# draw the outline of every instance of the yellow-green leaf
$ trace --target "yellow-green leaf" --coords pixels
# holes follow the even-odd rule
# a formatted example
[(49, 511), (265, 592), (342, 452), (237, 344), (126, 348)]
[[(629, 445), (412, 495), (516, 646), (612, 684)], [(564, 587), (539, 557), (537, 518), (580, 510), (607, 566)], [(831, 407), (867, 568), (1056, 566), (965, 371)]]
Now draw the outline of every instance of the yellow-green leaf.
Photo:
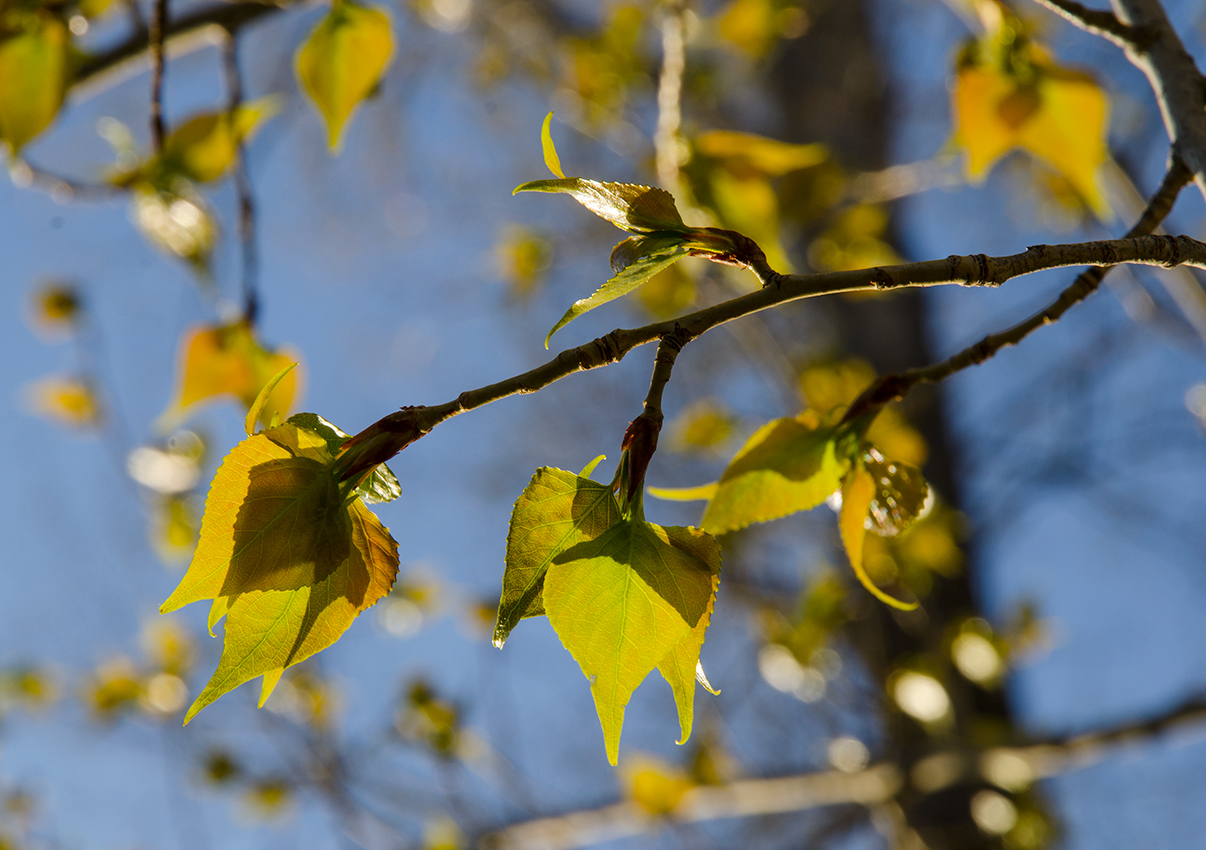
[[(186, 334), (181, 346), (179, 374), (175, 399), (161, 417), (161, 422), (168, 423), (181, 419), (194, 404), (219, 396), (235, 396), (249, 411), (263, 387), (284, 369), (299, 359), (296, 353), (287, 349), (273, 351), (263, 347), (250, 324), (244, 319), (229, 324), (193, 329)], [(267, 397), (258, 414), (260, 421), (268, 426), (286, 415), (298, 391), (298, 369), (285, 374)]]
[(1037, 50), (1030, 58), (1028, 78), (1021, 79), (995, 64), (966, 64), (958, 70), (952, 97), (956, 141), (967, 153), (966, 167), (969, 178), (980, 181), (1003, 155), (1014, 148), (1023, 149), (1064, 175), (1091, 208), (1103, 217), (1110, 214), (1097, 180), (1099, 167), (1109, 160), (1106, 138), (1108, 104), (1105, 94), (1090, 76), (1051, 65)]
[(327, 124), (329, 145), (333, 152), (339, 148), (344, 125), (353, 111), (378, 85), (391, 57), (393, 44), (389, 14), (382, 10), (363, 6), (349, 0), (334, 0), (331, 10), (315, 28), (296, 54), (295, 64), (298, 80), (315, 104)]
[(840, 535), (855, 574), (861, 584), (878, 599), (892, 607), (907, 611), (917, 608), (917, 602), (907, 603), (890, 596), (875, 585), (867, 574), (863, 564), (863, 551), (870, 507), (876, 496), (876, 480), (861, 462), (853, 466), (842, 485), (842, 503), (839, 521)]
[(771, 421), (755, 432), (737, 454), (721, 478), (703, 516), (702, 527), (711, 533), (723, 533), (811, 508), (824, 501), (841, 486), (842, 478), (849, 466), (849, 457), (837, 447), (838, 433), (834, 428), (813, 428), (798, 419), (783, 418)]
[(509, 526), (505, 570), (493, 641), (495, 646), (502, 647), (511, 631), (522, 618), (544, 615), (542, 595), (546, 573), (553, 558), (566, 549), (599, 536), (619, 519), (619, 508), (609, 486), (591, 480), (583, 475), (544, 466), (537, 470), (515, 505)]
[(197, 182), (207, 182), (222, 177), (233, 163), (240, 143), (252, 135), (262, 123), (280, 110), (279, 98), (267, 97), (239, 106), (233, 113), (225, 111), (204, 113), (192, 117), (171, 132), (165, 141), (162, 160), (166, 168)]
[(529, 181), (513, 189), (513, 194), (524, 192), (562, 193), (568, 194), (593, 213), (625, 231), (636, 234), (647, 234), (665, 231), (684, 233), (689, 230), (683, 222), (670, 193), (662, 189), (635, 184), (596, 181), (583, 178), (574, 177), (561, 179)]
[(550, 132), (550, 126), (553, 115), (551, 110), (546, 116), (542, 125), (541, 133), (542, 147), (544, 158), (546, 165), (557, 178), (565, 178)]
[[(598, 537), (575, 545), (555, 556), (544, 578), (543, 605), (552, 627), (589, 680), (610, 763), (616, 765), (625, 708), (635, 688), (672, 653), (668, 677), (686, 699), (686, 689), (677, 669), (691, 651), (698, 657), (692, 634), (702, 623), (705, 630), (720, 568), (719, 547), (706, 535), (694, 529), (663, 528), (632, 516), (619, 520)], [(688, 732), (691, 722), (689, 706), (684, 713), (680, 707), (680, 725)], [(675, 652), (686, 639), (691, 641), (683, 651)]]
[(360, 613), (387, 593), (395, 580), (398, 562), (396, 542), (360, 500), (349, 496), (331, 468), (334, 459), (325, 436), (291, 421), (245, 439), (226, 457), (211, 485), (197, 549), (185, 577), (160, 609), (163, 614), (195, 601), (213, 599), (209, 619), (210, 630), (225, 615), (227, 624), (223, 654), (214, 676), (187, 713), (185, 722), (224, 693), (257, 676), (265, 676), (262, 698), (266, 700), (283, 669), (333, 644)]
[(7, 142), (14, 154), (49, 125), (58, 113), (70, 81), (70, 34), (65, 24), (54, 16), (39, 14), (30, 25), (0, 42), (0, 138)]

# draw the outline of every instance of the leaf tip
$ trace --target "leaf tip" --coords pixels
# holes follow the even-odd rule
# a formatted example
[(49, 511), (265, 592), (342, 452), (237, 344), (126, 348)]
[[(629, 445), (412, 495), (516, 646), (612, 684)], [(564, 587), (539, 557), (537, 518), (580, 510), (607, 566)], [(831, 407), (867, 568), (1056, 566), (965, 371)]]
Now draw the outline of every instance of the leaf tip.
[(546, 165), (555, 176), (561, 179), (565, 178), (554, 144), (551, 137), (550, 126), (554, 114), (551, 110), (544, 119), (541, 130), (542, 149)]

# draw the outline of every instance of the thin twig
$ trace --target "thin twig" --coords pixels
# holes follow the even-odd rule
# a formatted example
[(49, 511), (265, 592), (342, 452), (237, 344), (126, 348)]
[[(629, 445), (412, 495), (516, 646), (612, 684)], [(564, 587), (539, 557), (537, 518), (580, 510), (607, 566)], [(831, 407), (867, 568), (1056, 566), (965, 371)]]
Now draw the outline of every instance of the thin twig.
[[(249, 172), (246, 165), (244, 144), (240, 140), (236, 145), (236, 151), (233, 173), (238, 205), (238, 230), (242, 263), (242, 289), (245, 319), (254, 326), (258, 313), (258, 252), (256, 238), (256, 207)], [(243, 101), (242, 79), (238, 63), (237, 40), (234, 31), (228, 31), (223, 47), (223, 67), (228, 95), (227, 108), (232, 117)]]
[(1085, 31), (1101, 36), (1122, 47), (1142, 47), (1151, 34), (1147, 31), (1124, 23), (1110, 11), (1093, 9), (1073, 0), (1036, 0), (1034, 1)]
[(65, 204), (77, 200), (100, 200), (110, 198), (125, 190), (109, 183), (90, 183), (60, 176), (33, 165), (26, 160), (18, 159), (9, 164), (9, 172), (13, 183), (20, 188), (32, 187), (46, 192), (57, 202)]
[(152, 67), (149, 118), (153, 150), (157, 153), (162, 151), (165, 138), (165, 130), (163, 114), (163, 85), (165, 65), (164, 44), (167, 30), (168, 0), (154, 0), (149, 33), (149, 53)]
[[(964, 369), (983, 363), (1003, 349), (1017, 344), (1036, 329), (1056, 322), (1070, 309), (1094, 293), (1114, 265), (1095, 265), (1081, 273), (1055, 300), (1042, 310), (1004, 331), (988, 335), (973, 345), (938, 363), (883, 376), (874, 383), (851, 405), (844, 419), (850, 421), (903, 397), (918, 384), (939, 382)], [(1161, 185), (1126, 238), (1144, 237), (1156, 230), (1170, 211), (1179, 193), (1194, 178), (1188, 167), (1174, 159)]]

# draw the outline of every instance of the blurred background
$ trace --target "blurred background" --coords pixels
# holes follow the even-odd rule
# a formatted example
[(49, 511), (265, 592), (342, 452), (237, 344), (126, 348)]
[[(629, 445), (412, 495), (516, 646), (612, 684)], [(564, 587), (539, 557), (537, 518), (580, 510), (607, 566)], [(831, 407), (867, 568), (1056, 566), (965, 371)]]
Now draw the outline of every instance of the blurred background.
[[(899, 537), (868, 539), (867, 568), (877, 580), (920, 597), (921, 612), (893, 612), (854, 584), (828, 507), (725, 536), (720, 596), (701, 659), (720, 695), (697, 694), (695, 735), (681, 748), (671, 692), (655, 675), (632, 697), (617, 770), (608, 766), (587, 682), (544, 619), (521, 623), (500, 653), (490, 645), (510, 508), (539, 465), (577, 470), (606, 453), (596, 477), (608, 480), (626, 424), (640, 412), (655, 351), (450, 420), (391, 461), (403, 495), (375, 511), (400, 544), (398, 584), (332, 648), (290, 670), (263, 711), (247, 686), (179, 725), (221, 654), (200, 607), (156, 613), (187, 567), (212, 471), (244, 434), (239, 387), (215, 384), (192, 405), (180, 378), (191, 333), (225, 327), (245, 345), (301, 361), (295, 402), (352, 434), (402, 405), (435, 404), (546, 362), (543, 337), (568, 306), (609, 278), (608, 251), (623, 235), (564, 197), (510, 193), (518, 183), (547, 176), (538, 132), (548, 110), (565, 174), (667, 186), (689, 223), (728, 226), (757, 239), (779, 271), (826, 271), (1121, 235), (1164, 176), (1168, 142), (1147, 83), (1115, 46), (1074, 29), (1034, 4), (959, 0), (757, 0), (603, 3), (550, 0), (390, 0), (393, 60), (331, 154), (325, 126), (294, 78), (294, 52), (330, 10), (326, 4), (171, 2), (163, 104), (168, 129), (237, 100), (277, 95), (225, 175), (153, 196), (122, 176), (148, 157), (147, 3), (51, 5), (88, 57), (54, 124), (22, 149), (0, 191), (5, 303), (0, 315), (7, 458), (0, 516), (5, 590), (0, 605), (0, 847), (79, 848), (832, 847), (1205, 848), (1206, 527), (1199, 518), (1206, 453), (1206, 312), (1197, 273), (1123, 269), (1056, 325), (882, 414), (875, 439), (893, 458), (922, 466), (938, 499), (930, 516)], [(769, 419), (843, 407), (878, 374), (933, 363), (1043, 308), (1076, 276), (1067, 269), (1014, 280), (998, 290), (945, 288), (805, 301), (721, 327), (684, 349), (665, 397), (666, 423), (647, 483), (671, 487), (714, 481), (744, 440)], [(951, 110), (967, 71), (1015, 43), (1042, 49), (1050, 76), (1090, 82), (1108, 109), (1101, 129), (1079, 112), (1038, 104), (1110, 151), (1053, 162), (1025, 145), (974, 172), (978, 130)], [(715, 303), (756, 287), (753, 275), (690, 259), (558, 332), (551, 351)], [(1190, 51), (1202, 54), (1203, 3), (1164, 0)], [(697, 524), (702, 504), (646, 500), (647, 518), (663, 525)], [(1188, 190), (1165, 226), (1200, 238), (1204, 204)]]

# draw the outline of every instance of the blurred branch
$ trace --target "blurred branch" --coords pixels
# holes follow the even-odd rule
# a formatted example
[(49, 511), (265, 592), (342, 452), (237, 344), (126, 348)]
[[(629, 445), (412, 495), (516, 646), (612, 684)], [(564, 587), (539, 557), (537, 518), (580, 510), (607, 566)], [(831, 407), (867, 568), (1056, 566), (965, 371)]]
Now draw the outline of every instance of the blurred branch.
[(623, 802), (599, 808), (519, 823), (480, 837), (477, 846), (485, 850), (564, 850), (643, 833), (667, 823), (687, 823), (726, 818), (791, 812), (844, 803), (871, 805), (889, 800), (903, 786), (899, 772), (893, 765), (881, 764), (856, 773), (830, 771), (769, 779), (743, 780), (716, 786), (698, 786), (687, 791), (675, 811), (663, 820), (651, 817), (635, 802)]
[(878, 171), (862, 173), (852, 178), (847, 195), (851, 200), (861, 203), (884, 203), (932, 189), (964, 185), (966, 180), (957, 168), (952, 167), (953, 162), (949, 156), (896, 165)]
[(162, 151), (165, 135), (163, 112), (163, 84), (165, 63), (164, 42), (167, 25), (168, 0), (154, 0), (148, 36), (148, 46), (151, 64), (151, 83), (149, 117), (152, 147), (157, 154)]
[[(283, 0), (280, 4), (262, 3), (250, 1), (246, 2), (209, 4), (175, 17), (161, 30), (165, 55), (174, 55), (214, 43), (223, 35), (222, 31), (233, 33), (260, 17), (288, 8), (292, 0)], [(82, 58), (73, 77), (73, 91), (77, 97), (84, 96), (80, 90), (101, 87), (110, 74), (118, 74), (130, 64), (140, 62), (149, 53), (151, 42), (150, 31), (140, 28), (121, 42), (98, 54)]]
[(662, 63), (657, 95), (658, 117), (654, 140), (658, 180), (662, 187), (676, 195), (679, 186), (681, 109), (682, 80), (685, 67), (685, 32), (684, 19), (686, 11), (684, 0), (671, 0), (667, 5), (662, 27)]
[[(238, 226), (242, 264), (243, 316), (253, 326), (258, 316), (258, 255), (256, 236), (255, 202), (249, 173), (247, 168), (244, 143), (240, 140), (236, 143), (233, 174), (238, 206)], [(232, 116), (242, 103), (244, 95), (241, 75), (238, 63), (238, 43), (233, 32), (228, 31), (222, 47), (224, 76), (228, 95), (227, 108)]]
[(14, 159), (9, 166), (10, 178), (18, 188), (32, 187), (46, 192), (58, 203), (68, 203), (77, 199), (97, 200), (110, 198), (126, 190), (108, 183), (90, 183), (60, 176), (35, 166), (23, 159)]
[(1124, 48), (1143, 44), (1148, 33), (1122, 22), (1111, 12), (1089, 8), (1074, 0), (1034, 0), (1038, 3), (1081, 29), (1107, 39)]
[[(902, 398), (918, 384), (939, 382), (964, 369), (983, 363), (1005, 348), (1016, 345), (1038, 328), (1057, 322), (1067, 311), (1094, 293), (1114, 265), (1097, 265), (1084, 271), (1047, 307), (1005, 331), (989, 335), (947, 359), (931, 365), (882, 376), (851, 404), (845, 419), (850, 421), (888, 403)], [(1163, 181), (1137, 222), (1128, 233), (1126, 239), (1161, 238), (1149, 236), (1167, 216), (1180, 192), (1193, 177), (1180, 160), (1174, 160)]]

